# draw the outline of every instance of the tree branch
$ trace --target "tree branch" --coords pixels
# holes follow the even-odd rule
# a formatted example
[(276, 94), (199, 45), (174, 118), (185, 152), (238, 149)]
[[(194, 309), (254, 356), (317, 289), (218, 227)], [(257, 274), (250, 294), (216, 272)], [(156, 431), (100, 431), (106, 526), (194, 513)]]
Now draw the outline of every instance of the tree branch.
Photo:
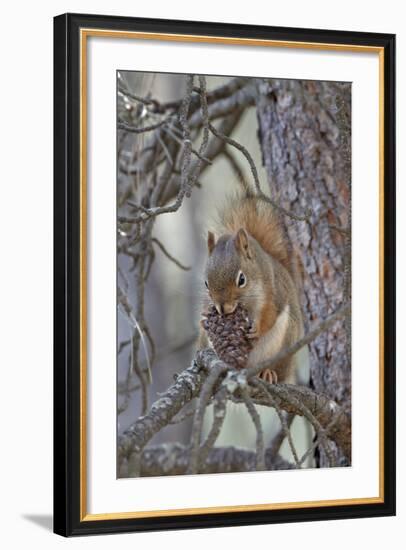
[(146, 415), (140, 417), (128, 428), (124, 432), (118, 439), (118, 454), (119, 458), (128, 457), (134, 452), (139, 453), (153, 436), (168, 424), (181, 409), (195, 397), (199, 395), (203, 383), (207, 376), (207, 370), (203, 369), (204, 361), (204, 353), (201, 353), (196, 359), (189, 368), (184, 371), (177, 377), (176, 381), (152, 406)]
[(303, 216), (296, 214), (287, 210), (263, 192), (261, 188), (257, 169), (254, 161), (251, 155), (245, 147), (237, 141), (224, 134), (210, 123), (209, 126), (211, 132), (218, 138), (223, 140), (223, 141), (239, 150), (245, 157), (249, 164), (254, 181), (256, 191), (258, 198), (268, 203), (285, 215), (299, 221), (308, 221), (309, 216), (308, 214)]
[[(230, 369), (218, 359), (214, 351), (209, 348), (198, 353), (195, 362), (179, 376), (176, 381), (153, 405), (148, 413), (137, 420), (120, 436), (118, 443), (118, 455), (120, 460), (130, 457), (132, 453), (140, 454), (153, 436), (168, 424), (182, 408), (194, 398), (199, 396), (209, 373), (214, 369), (200, 405), (195, 414), (194, 436), (190, 454), (191, 463), (187, 473), (197, 472), (198, 451), (200, 444), (202, 415), (212, 391), (219, 382), (219, 378), (223, 376), (223, 382), (229, 393), (238, 403), (242, 400), (239, 390), (238, 373)], [(346, 456), (350, 459), (351, 449), (351, 424), (350, 415), (341, 407), (325, 395), (317, 393), (306, 387), (282, 384), (267, 384), (266, 388), (273, 400), (272, 405), (268, 397), (264, 397), (263, 390), (248, 385), (250, 398), (257, 405), (276, 406), (289, 413), (316, 419), (316, 433), (319, 432), (320, 437), (328, 437), (341, 447)]]
[(288, 349), (284, 349), (275, 356), (267, 360), (261, 362), (247, 370), (247, 376), (248, 378), (255, 375), (268, 368), (271, 368), (278, 363), (290, 357), (306, 345), (310, 343), (317, 338), (320, 334), (328, 329), (337, 321), (347, 315), (350, 310), (350, 304), (345, 304), (339, 308), (336, 312), (326, 319), (322, 321), (312, 330)]
[[(140, 468), (140, 477), (180, 475), (185, 474), (190, 460), (190, 449), (183, 445), (176, 443), (148, 447), (142, 452)], [(201, 467), (201, 473), (207, 474), (214, 473), (226, 473), (255, 471), (256, 467), (256, 452), (230, 446), (228, 447), (215, 447), (210, 450), (204, 463)], [(283, 458), (279, 455), (273, 456), (271, 450), (267, 449), (265, 453), (265, 469), (270, 471), (275, 470), (286, 470), (295, 468), (295, 466)], [(125, 474), (121, 477), (127, 477)]]

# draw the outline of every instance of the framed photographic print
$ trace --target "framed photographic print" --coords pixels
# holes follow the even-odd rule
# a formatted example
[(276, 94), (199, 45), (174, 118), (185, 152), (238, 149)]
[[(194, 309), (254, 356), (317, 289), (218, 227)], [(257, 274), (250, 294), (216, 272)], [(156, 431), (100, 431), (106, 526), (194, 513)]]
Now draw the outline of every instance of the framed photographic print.
[(54, 531), (64, 536), (147, 530), (205, 527), (393, 515), (395, 511), (395, 39), (394, 35), (69, 14), (54, 19), (55, 136), (54, 163), (54, 291)]

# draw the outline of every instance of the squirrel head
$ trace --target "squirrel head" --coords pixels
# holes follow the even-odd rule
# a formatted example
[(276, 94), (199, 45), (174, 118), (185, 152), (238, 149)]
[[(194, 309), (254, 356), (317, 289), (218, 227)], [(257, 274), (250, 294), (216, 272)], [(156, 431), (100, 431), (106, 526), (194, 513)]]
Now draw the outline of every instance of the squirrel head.
[(209, 254), (206, 269), (205, 284), (211, 299), (219, 313), (227, 315), (234, 312), (238, 304), (248, 308), (258, 297), (259, 272), (254, 241), (244, 228), (240, 228), (234, 235), (223, 235), (216, 241), (215, 235), (209, 230), (207, 242)]

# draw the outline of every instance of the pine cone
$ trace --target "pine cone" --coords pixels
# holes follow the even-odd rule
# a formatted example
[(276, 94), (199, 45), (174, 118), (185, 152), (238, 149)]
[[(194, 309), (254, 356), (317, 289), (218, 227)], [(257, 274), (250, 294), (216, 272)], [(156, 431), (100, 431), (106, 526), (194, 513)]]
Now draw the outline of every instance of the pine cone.
[(206, 331), (215, 351), (220, 359), (232, 367), (238, 369), (246, 367), (247, 358), (252, 348), (252, 342), (247, 336), (248, 332), (252, 326), (252, 323), (248, 316), (248, 312), (239, 305), (232, 314), (224, 315), (220, 315), (212, 304), (202, 322), (202, 326)]

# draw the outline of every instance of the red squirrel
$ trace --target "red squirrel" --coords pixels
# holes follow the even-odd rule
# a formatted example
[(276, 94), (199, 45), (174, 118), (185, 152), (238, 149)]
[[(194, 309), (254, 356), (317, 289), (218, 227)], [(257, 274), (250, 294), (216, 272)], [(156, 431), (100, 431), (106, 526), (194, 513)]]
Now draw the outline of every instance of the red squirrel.
[[(303, 322), (299, 298), (300, 280), (299, 258), (292, 251), (281, 227), (277, 210), (271, 204), (252, 194), (246, 189), (244, 194), (238, 194), (228, 200), (218, 213), (218, 222), (214, 231), (209, 231), (207, 236), (208, 256), (205, 272), (205, 283), (208, 295), (208, 303), (213, 303), (220, 315), (227, 315), (233, 313), (239, 303), (247, 312), (253, 324), (249, 334), (253, 346), (248, 356), (247, 367), (254, 366), (265, 360), (270, 359), (283, 349), (287, 348), (303, 336)], [(294, 355), (269, 369), (265, 369), (258, 375), (269, 383), (284, 382), (296, 383), (297, 356)], [(200, 347), (208, 346), (209, 342), (207, 335), (203, 332), (200, 338)]]

